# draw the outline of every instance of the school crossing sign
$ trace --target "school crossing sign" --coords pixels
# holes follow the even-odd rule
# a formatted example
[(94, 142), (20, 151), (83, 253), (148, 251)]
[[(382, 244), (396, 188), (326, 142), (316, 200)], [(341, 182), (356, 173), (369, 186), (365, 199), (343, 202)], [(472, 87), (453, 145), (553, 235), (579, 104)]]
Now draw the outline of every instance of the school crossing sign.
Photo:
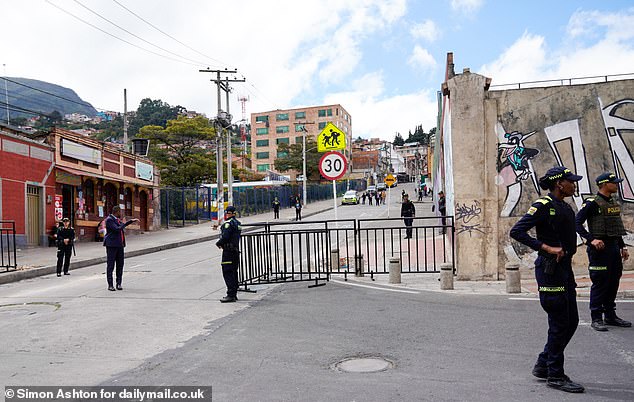
[(317, 138), (318, 148), (318, 152), (325, 152), (330, 151), (341, 150), (346, 149), (346, 137), (345, 133), (335, 126), (333, 123), (329, 122), (320, 133)]

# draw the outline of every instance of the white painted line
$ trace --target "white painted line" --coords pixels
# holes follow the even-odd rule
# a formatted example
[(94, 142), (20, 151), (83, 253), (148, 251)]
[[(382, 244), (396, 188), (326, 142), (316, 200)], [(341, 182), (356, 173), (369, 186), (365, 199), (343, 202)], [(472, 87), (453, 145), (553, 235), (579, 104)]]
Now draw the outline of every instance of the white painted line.
[(361, 287), (366, 288), (383, 291), (387, 291), (403, 293), (414, 294), (420, 294), (420, 292), (414, 291), (403, 290), (393, 289), (382, 287), (372, 286), (341, 281), (337, 280), (330, 280), (333, 282), (339, 284), (353, 286)]
[(129, 267), (129, 269), (140, 267), (141, 267), (145, 264), (139, 264)]

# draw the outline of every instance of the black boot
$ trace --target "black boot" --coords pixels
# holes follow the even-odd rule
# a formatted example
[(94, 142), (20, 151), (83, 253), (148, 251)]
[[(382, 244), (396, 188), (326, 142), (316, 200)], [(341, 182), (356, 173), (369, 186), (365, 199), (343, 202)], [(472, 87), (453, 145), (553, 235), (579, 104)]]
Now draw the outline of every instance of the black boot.
[(605, 319), (605, 324), (607, 325), (621, 327), (628, 328), (632, 326), (632, 323), (628, 321), (622, 319), (614, 315), (613, 317)]
[(604, 323), (605, 322), (601, 319), (593, 319), (591, 325), (592, 328), (597, 331), (602, 332), (608, 331), (608, 329)]
[(570, 380), (568, 376), (564, 375), (563, 377), (549, 377), (547, 380), (547, 385), (550, 387), (561, 390), (566, 392), (575, 393), (582, 393), (586, 390), (583, 386)]

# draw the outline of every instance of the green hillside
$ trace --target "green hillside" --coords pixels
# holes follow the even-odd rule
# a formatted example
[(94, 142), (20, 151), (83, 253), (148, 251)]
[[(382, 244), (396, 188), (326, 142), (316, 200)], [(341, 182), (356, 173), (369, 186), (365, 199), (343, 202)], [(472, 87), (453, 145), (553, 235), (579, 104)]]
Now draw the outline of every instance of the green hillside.
[[(31, 117), (33, 114), (21, 112), (15, 109), (21, 108), (46, 114), (49, 114), (55, 110), (63, 115), (73, 113), (78, 113), (90, 116), (95, 116), (97, 112), (95, 108), (89, 103), (84, 101), (71, 89), (47, 82), (37, 80), (22, 78), (7, 77), (7, 81), (0, 77), (0, 121), (6, 120), (6, 106), (5, 81), (7, 85), (8, 101), (11, 108), (10, 113), (10, 118), (23, 117)], [(37, 90), (39, 90), (50, 93), (48, 94)]]

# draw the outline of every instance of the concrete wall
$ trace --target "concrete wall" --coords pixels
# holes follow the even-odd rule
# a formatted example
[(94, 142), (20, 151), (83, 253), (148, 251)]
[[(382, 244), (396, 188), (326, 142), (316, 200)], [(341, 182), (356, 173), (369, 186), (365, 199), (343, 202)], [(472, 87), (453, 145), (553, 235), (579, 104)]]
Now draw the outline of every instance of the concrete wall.
[[(451, 169), (445, 173), (452, 178), (453, 199), (447, 198), (453, 205), (456, 223), (457, 271), (459, 279), (495, 279), (503, 277), (506, 261), (519, 261), (524, 267), (531, 268), (535, 257), (534, 251), (508, 238), (509, 229), (528, 209), (534, 200), (545, 194), (537, 185), (537, 179), (553, 166), (563, 165), (584, 176), (574, 197), (567, 199), (575, 209), (580, 208), (584, 198), (596, 192), (595, 177), (608, 170), (625, 179), (620, 188), (619, 198), (622, 204), (624, 222), (629, 234), (625, 240), (630, 245), (634, 240), (634, 162), (631, 151), (634, 147), (634, 79), (581, 85), (497, 91), (488, 91), (486, 78), (477, 74), (462, 73), (445, 82), (447, 98), (444, 108), (444, 130), (445, 148), (450, 145)], [(584, 247), (579, 239), (579, 249), (573, 263), (580, 266), (587, 264)]]

